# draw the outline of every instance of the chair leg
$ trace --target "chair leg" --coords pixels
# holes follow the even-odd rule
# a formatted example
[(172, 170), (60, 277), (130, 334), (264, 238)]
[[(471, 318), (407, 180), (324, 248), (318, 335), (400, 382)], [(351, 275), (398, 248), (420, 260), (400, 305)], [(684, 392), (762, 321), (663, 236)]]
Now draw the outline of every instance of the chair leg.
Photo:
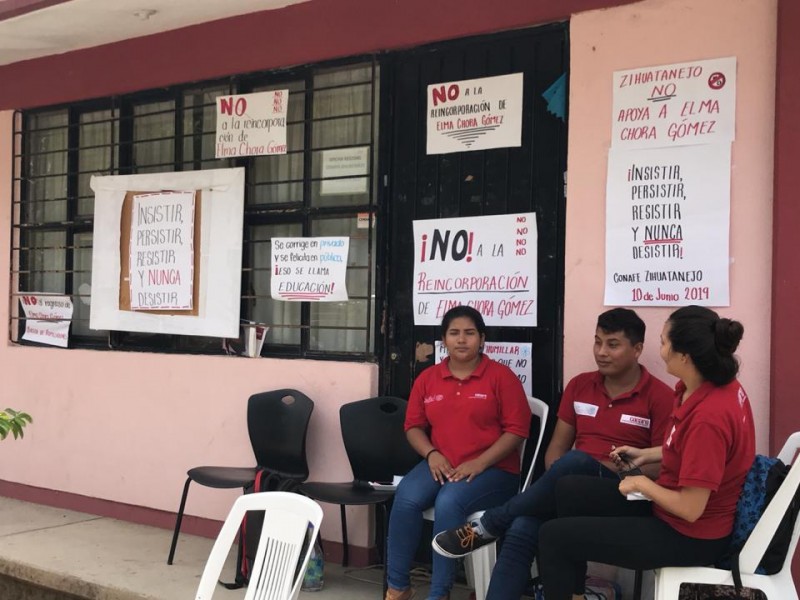
[(189, 488), (191, 482), (191, 478), (187, 478), (184, 487), (180, 503), (179, 510), (176, 517), (176, 522), (173, 536), (167, 562), (168, 565), (172, 565), (182, 521), (184, 510)]
[(634, 587), (633, 596), (633, 600), (641, 600), (642, 587), (642, 583), (643, 573), (641, 569), (637, 569), (635, 572)]
[(382, 555), (381, 559), (383, 564), (383, 575), (382, 579), (383, 587), (383, 596), (385, 599), (388, 589), (387, 569), (388, 539), (388, 516), (386, 504), (382, 503), (376, 506), (376, 510), (379, 507), (381, 518), (382, 544)]
[(345, 505), (340, 505), (341, 522), (343, 545), (343, 553), (342, 566), (346, 568), (349, 564), (349, 548), (347, 532), (346, 509)]

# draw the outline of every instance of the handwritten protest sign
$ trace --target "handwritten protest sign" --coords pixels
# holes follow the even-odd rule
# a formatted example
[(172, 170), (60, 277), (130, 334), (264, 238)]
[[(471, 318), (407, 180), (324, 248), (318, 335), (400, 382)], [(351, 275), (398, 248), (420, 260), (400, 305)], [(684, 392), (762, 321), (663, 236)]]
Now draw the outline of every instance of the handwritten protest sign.
[(271, 298), (287, 301), (348, 301), (346, 286), (346, 272), (349, 248), (349, 237), (308, 237), (306, 238), (272, 238), (271, 287)]
[(462, 304), (472, 306), (481, 312), (487, 325), (534, 327), (537, 323), (537, 229), (535, 213), (501, 215), (444, 219), (418, 220), (413, 222), (415, 255), (413, 293), (415, 325), (439, 325), (445, 312), (454, 306)]
[(427, 87), (427, 155), (521, 146), (523, 87), (523, 73), (476, 79), (432, 84)]
[(25, 330), (21, 339), (61, 347), (67, 347), (69, 338), (68, 334), (73, 312), (73, 305), (70, 296), (58, 296), (34, 294), (26, 294), (20, 297), (21, 305), (26, 319)]
[(161, 192), (133, 196), (133, 213), (131, 221), (129, 273), (130, 285), (130, 305), (132, 310), (191, 309), (193, 300), (194, 252), (194, 192)]
[(689, 304), (716, 306), (729, 306), (729, 281), (730, 143), (641, 150), (611, 150), (609, 154), (606, 205), (606, 266), (605, 305), (674, 306)]
[(642, 148), (732, 142), (735, 136), (736, 57), (728, 57), (652, 67), (646, 67), (614, 72), (613, 81), (612, 148)]
[[(513, 371), (523, 385), (526, 395), (532, 396), (532, 356), (532, 343), (501, 342), (485, 342), (483, 353), (490, 358), (507, 366)], [(439, 364), (447, 355), (447, 351), (442, 341), (435, 341), (435, 363)]]
[(288, 89), (249, 94), (217, 97), (215, 158), (222, 158), (263, 155), (286, 154), (287, 150), (286, 131), (289, 93)]

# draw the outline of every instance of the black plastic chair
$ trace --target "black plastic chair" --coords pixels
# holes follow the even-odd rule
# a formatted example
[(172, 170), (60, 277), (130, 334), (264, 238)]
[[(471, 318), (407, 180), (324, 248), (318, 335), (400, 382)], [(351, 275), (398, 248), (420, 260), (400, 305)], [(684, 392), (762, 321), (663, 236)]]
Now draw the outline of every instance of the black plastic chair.
[(189, 488), (192, 481), (208, 487), (223, 489), (241, 488), (245, 490), (254, 484), (257, 470), (261, 468), (285, 480), (306, 481), (309, 473), (306, 455), (306, 442), (307, 430), (314, 403), (304, 393), (291, 389), (282, 389), (253, 395), (249, 398), (247, 412), (248, 431), (257, 466), (251, 467), (233, 467), (203, 466), (190, 469), (184, 486), (167, 563), (172, 565)]
[(394, 490), (373, 489), (368, 482), (391, 482), (395, 475), (404, 475), (422, 460), (408, 443), (403, 428), (407, 402), (403, 399), (392, 397), (377, 397), (345, 404), (340, 409), (340, 422), (344, 444), (354, 477), (353, 482), (341, 483), (308, 482), (301, 485), (299, 491), (317, 501), (340, 505), (343, 546), (343, 566), (348, 566), (348, 542), (345, 506), (350, 505), (376, 505), (376, 518), (380, 515), (381, 523), (378, 529), (382, 534), (381, 544), (382, 558), (385, 565), (386, 550), (387, 506), (393, 498)]

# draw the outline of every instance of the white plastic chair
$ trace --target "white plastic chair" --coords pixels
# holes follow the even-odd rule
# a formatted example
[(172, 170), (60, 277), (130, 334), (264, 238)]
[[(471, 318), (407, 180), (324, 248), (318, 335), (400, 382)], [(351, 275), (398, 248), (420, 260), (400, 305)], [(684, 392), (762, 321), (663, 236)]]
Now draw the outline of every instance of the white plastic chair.
[[(755, 574), (756, 569), (800, 484), (800, 461), (794, 458), (800, 448), (800, 432), (795, 432), (787, 440), (778, 456), (786, 464), (793, 463), (788, 475), (759, 520), (740, 552), (739, 563), (743, 587), (761, 589), (769, 599), (798, 600), (798, 593), (791, 574), (791, 562), (800, 537), (800, 518), (795, 522), (790, 545), (781, 570), (777, 574), (767, 575)], [(734, 585), (731, 571), (707, 567), (669, 567), (656, 570), (655, 585), (655, 600), (678, 600), (681, 582), (716, 585)]]
[[(262, 492), (240, 496), (235, 502), (212, 549), (201, 578), (195, 600), (210, 600), (216, 587), (222, 569), (230, 549), (236, 537), (243, 518), (248, 511), (265, 511), (264, 523), (246, 594), (244, 600), (290, 600), (298, 597), (308, 561), (318, 534), (323, 514), (320, 506), (314, 501), (298, 494), (285, 492)], [(300, 555), (306, 542), (305, 554)]]
[[(476, 600), (485, 600), (492, 571), (496, 561), (496, 543), (486, 545), (467, 556), (466, 565), (468, 576), (471, 570)], [(543, 401), (529, 396), (528, 401), (532, 414), (538, 417), (540, 421), (538, 436), (529, 469), (519, 491), (524, 491), (530, 485), (547, 424), (549, 409), (548, 405)], [(435, 514), (434, 508), (429, 508), (423, 515), (425, 519), (433, 521)], [(484, 511), (478, 511), (468, 517), (469, 522), (480, 518)], [(524, 444), (519, 459), (523, 460), (525, 452)]]

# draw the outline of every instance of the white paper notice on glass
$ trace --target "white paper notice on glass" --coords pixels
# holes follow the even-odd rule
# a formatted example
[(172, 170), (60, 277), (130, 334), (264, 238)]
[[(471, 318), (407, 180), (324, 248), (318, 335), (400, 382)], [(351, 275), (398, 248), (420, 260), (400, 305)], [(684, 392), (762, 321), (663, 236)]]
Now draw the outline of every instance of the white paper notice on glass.
[(194, 223), (195, 193), (190, 191), (141, 194), (133, 196), (130, 242), (129, 278), (130, 282), (130, 304), (132, 310), (191, 310), (193, 301), (194, 255)]
[(522, 109), (523, 99), (523, 73), (468, 80), (455, 81), (432, 84), (427, 87), (427, 155), (521, 146)]
[[(482, 352), (488, 357), (509, 367), (521, 382), (527, 396), (532, 396), (532, 343), (502, 342), (486, 342)], [(442, 341), (438, 340), (435, 343), (435, 363), (439, 365), (447, 356), (447, 351)]]
[(606, 203), (606, 249), (605, 304), (612, 306), (679, 306), (689, 304), (712, 306), (729, 306), (730, 143), (719, 144), (629, 151), (612, 149), (609, 153)]
[(322, 177), (320, 193), (324, 195), (363, 194), (367, 192), (368, 188), (369, 156), (369, 146), (362, 147), (327, 150), (322, 151)]
[(612, 148), (646, 148), (731, 142), (735, 137), (736, 56), (658, 66), (644, 67), (615, 72), (613, 78)]
[(217, 97), (215, 153), (216, 158), (283, 154), (287, 154), (287, 115), (289, 96), (289, 89), (248, 94)]
[(306, 238), (272, 238), (271, 287), (271, 297), (278, 300), (298, 302), (302, 301), (317, 302), (348, 300), (346, 285), (346, 273), (349, 249), (349, 237), (308, 237)]
[(25, 293), (20, 296), (20, 301), (25, 317), (25, 330), (21, 339), (34, 342), (67, 348), (69, 329), (73, 313), (73, 304), (70, 296), (57, 296), (41, 294), (31, 294)]
[(535, 213), (514, 214), (444, 219), (417, 220), (413, 222), (415, 256), (413, 287), (414, 325), (439, 325), (445, 312), (456, 305), (469, 305), (481, 312), (487, 325), (535, 327), (537, 319), (537, 226)]

